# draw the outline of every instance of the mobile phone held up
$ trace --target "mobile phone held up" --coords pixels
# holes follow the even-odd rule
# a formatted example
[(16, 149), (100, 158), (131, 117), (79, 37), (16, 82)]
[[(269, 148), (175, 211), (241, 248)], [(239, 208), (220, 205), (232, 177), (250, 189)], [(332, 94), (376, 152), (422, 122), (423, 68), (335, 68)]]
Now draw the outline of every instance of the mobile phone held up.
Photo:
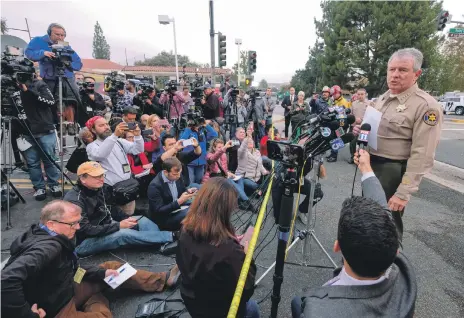
[(142, 136), (146, 136), (145, 137), (153, 135), (153, 129), (147, 129), (142, 131)]
[(129, 122), (128, 124), (127, 122), (128, 129), (131, 130), (135, 130), (136, 128), (137, 123), (133, 122)]
[(193, 140), (191, 139), (186, 139), (188, 140), (183, 140), (182, 143), (183, 147), (187, 147), (188, 146), (193, 145)]

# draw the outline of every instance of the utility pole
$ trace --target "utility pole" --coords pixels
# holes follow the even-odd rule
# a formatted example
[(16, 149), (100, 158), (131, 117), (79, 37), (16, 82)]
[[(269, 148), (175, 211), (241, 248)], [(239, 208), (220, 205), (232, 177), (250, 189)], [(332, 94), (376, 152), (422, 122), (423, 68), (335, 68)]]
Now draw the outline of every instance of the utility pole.
[(214, 13), (213, 0), (209, 0), (209, 5), (210, 25), (210, 38), (211, 44), (210, 42), (211, 48), (211, 85), (215, 84), (214, 74), (215, 70), (215, 56), (214, 39), (215, 35), (214, 28)]
[(128, 66), (127, 52), (127, 50), (125, 47), (125, 54), (126, 62), (126, 66)]

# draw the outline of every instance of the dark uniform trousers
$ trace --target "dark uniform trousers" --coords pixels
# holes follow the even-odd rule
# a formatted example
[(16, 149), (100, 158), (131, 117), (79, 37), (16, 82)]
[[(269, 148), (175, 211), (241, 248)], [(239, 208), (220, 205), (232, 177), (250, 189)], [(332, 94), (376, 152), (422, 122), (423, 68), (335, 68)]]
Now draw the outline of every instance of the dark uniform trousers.
[[(385, 192), (387, 201), (394, 195), (398, 187), (402, 181), (402, 178), (406, 170), (407, 160), (394, 160), (382, 157), (371, 155), (371, 166), (376, 176), (379, 180), (382, 187)], [(398, 231), (400, 241), (402, 241), (403, 231), (403, 225), (402, 218), (404, 211), (400, 212), (396, 212), (392, 211), (393, 218)]]

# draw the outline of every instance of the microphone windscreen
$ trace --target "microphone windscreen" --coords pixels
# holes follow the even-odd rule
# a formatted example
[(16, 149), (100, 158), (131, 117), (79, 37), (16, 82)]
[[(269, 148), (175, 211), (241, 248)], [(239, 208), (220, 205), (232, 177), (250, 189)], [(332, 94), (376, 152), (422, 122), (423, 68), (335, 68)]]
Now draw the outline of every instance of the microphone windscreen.
[(355, 123), (356, 119), (356, 117), (354, 115), (350, 114), (348, 114), (347, 117), (347, 124), (350, 125), (354, 123)]
[(371, 131), (371, 125), (368, 123), (364, 123), (360, 128), (360, 130), (369, 131)]
[(355, 137), (353, 133), (351, 132), (349, 132), (345, 134), (340, 137), (344, 143), (345, 144), (350, 143), (354, 138), (355, 140)]

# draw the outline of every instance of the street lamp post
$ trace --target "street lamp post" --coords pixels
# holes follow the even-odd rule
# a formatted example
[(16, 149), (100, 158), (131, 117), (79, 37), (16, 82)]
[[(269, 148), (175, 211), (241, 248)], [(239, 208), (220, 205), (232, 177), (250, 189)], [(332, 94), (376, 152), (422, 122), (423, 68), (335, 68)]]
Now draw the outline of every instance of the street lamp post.
[(173, 26), (174, 42), (175, 63), (176, 73), (176, 79), (177, 83), (179, 83), (179, 79), (178, 60), (177, 50), (176, 35), (175, 22), (175, 18), (170, 18), (166, 15), (158, 15), (158, 19), (160, 24), (165, 25), (170, 24), (172, 21)]
[(240, 45), (242, 45), (242, 40), (240, 39), (235, 39), (235, 43), (237, 46), (238, 53), (237, 68), (237, 77), (238, 81), (237, 86), (240, 87), (240, 75), (241, 69), (240, 64), (241, 60), (240, 55)]

